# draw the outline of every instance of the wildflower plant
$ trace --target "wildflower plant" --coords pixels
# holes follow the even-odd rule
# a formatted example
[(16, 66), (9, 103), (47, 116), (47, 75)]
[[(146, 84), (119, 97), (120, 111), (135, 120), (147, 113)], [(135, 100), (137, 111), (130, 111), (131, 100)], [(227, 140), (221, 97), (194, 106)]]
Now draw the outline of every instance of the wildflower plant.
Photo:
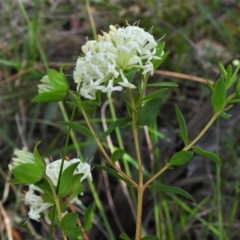
[[(81, 204), (81, 195), (85, 192), (81, 183), (86, 179), (92, 180), (91, 168), (95, 167), (105, 171), (124, 182), (131, 188), (135, 188), (137, 192), (136, 217), (136, 227), (135, 240), (160, 239), (156, 236), (142, 236), (142, 213), (144, 192), (148, 188), (157, 189), (158, 191), (181, 195), (192, 201), (196, 201), (191, 195), (179, 188), (165, 185), (158, 180), (160, 175), (172, 167), (183, 165), (190, 161), (196, 154), (207, 158), (220, 165), (222, 160), (215, 154), (200, 148), (196, 144), (218, 117), (229, 118), (231, 117), (227, 112), (232, 106), (240, 101), (240, 80), (237, 75), (240, 64), (234, 72), (230, 64), (226, 69), (219, 63), (221, 75), (214, 85), (207, 83), (212, 93), (211, 97), (213, 109), (213, 116), (195, 139), (189, 140), (186, 123), (183, 115), (177, 105), (175, 105), (176, 118), (179, 124), (179, 131), (184, 147), (165, 162), (164, 166), (147, 179), (144, 178), (143, 172), (144, 168), (142, 154), (139, 142), (139, 129), (150, 125), (158, 116), (165, 92), (172, 87), (178, 87), (176, 83), (166, 82), (148, 83), (149, 78), (169, 54), (164, 51), (165, 43), (155, 39), (151, 34), (138, 26), (128, 25), (124, 27), (110, 26), (109, 32), (104, 32), (95, 40), (87, 40), (86, 44), (82, 46), (82, 54), (78, 59), (73, 74), (73, 79), (77, 86), (72, 90), (63, 72), (63, 66), (59, 71), (48, 69), (48, 75), (44, 76), (38, 86), (39, 92), (32, 102), (52, 102), (65, 101), (67, 96), (71, 98), (67, 103), (73, 107), (73, 113), (69, 121), (60, 122), (69, 129), (67, 139), (69, 139), (70, 130), (74, 130), (94, 140), (107, 163), (107, 167), (93, 163), (90, 165), (81, 159), (74, 159), (66, 161), (64, 157), (64, 150), (62, 159), (47, 163), (39, 153), (36, 146), (33, 153), (19, 151), (15, 152), (16, 157), (9, 166), (15, 178), (9, 182), (26, 184), (30, 187), (25, 196), (25, 202), (29, 207), (29, 218), (39, 221), (41, 214), (45, 214), (46, 221), (51, 225), (51, 230), (55, 224), (61, 227), (63, 239), (78, 239), (81, 235), (84, 239), (88, 239), (86, 232), (91, 228), (92, 214), (94, 210), (94, 203), (86, 209), (83, 225), (80, 221), (72, 204)], [(97, 133), (92, 125), (90, 117), (96, 107), (101, 107), (101, 96), (105, 94), (111, 99), (115, 91), (123, 93), (128, 116), (116, 119), (102, 134)], [(117, 128), (131, 128), (135, 149), (135, 158), (138, 168), (138, 179), (133, 178), (116, 163), (123, 158), (125, 152), (124, 147), (116, 146), (114, 153), (109, 153), (104, 143), (106, 138)], [(76, 109), (81, 112), (85, 120), (84, 126), (74, 122), (74, 114)], [(157, 87), (155, 91), (147, 94), (147, 87)], [(125, 232), (119, 237), (126, 240), (130, 239)], [(229, 88), (234, 88), (233, 92), (229, 94)], [(137, 72), (141, 74), (135, 78)]]

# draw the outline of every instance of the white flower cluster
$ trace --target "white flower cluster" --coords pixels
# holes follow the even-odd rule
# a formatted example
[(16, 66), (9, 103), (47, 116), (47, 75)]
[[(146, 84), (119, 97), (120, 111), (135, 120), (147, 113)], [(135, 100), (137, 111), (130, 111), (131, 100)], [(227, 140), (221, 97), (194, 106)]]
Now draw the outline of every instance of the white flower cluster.
[[(102, 36), (98, 35), (98, 40), (88, 41), (82, 47), (82, 49), (84, 56), (78, 58), (74, 74), (74, 79), (80, 89), (80, 95), (88, 99), (95, 99), (95, 95), (97, 90), (104, 92), (110, 97), (113, 91), (119, 91), (123, 90), (123, 87), (130, 88), (136, 88), (136, 86), (130, 83), (124, 75), (124, 73), (128, 72), (134, 69), (140, 69), (143, 75), (148, 74), (153, 74), (154, 68), (151, 59), (160, 59), (159, 57), (155, 56), (157, 43), (151, 34), (145, 31), (141, 28), (137, 26), (128, 26), (124, 28), (117, 28), (111, 25), (109, 33), (103, 32)], [(120, 76), (121, 80), (117, 82), (116, 81)]]
[[(36, 195), (36, 191), (42, 194), (43, 192), (40, 188), (36, 187), (33, 183), (29, 185), (29, 189), (27, 192), (25, 196), (25, 204), (29, 205), (30, 209), (28, 213), (29, 218), (33, 219), (34, 220), (39, 221), (40, 215), (40, 214), (50, 207), (54, 205), (53, 204), (45, 202), (43, 200), (40, 195)], [(79, 164), (76, 169), (74, 173), (75, 174), (83, 174), (81, 181), (82, 181), (87, 178), (91, 179), (92, 181), (91, 169), (89, 164), (87, 163), (82, 163), (80, 159), (73, 159), (68, 161), (64, 161), (63, 171), (65, 169), (70, 165), (74, 163), (79, 162)], [(51, 180), (54, 186), (58, 185), (57, 184), (60, 168), (62, 159), (54, 161), (46, 166), (46, 174)], [(73, 203), (79, 204), (81, 203), (77, 197), (71, 199), (72, 204)]]

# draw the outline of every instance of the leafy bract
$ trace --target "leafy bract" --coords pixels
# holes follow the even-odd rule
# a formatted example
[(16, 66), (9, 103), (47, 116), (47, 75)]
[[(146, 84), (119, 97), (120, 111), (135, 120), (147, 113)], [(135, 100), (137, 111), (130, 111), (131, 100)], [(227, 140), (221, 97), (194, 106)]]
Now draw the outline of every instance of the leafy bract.
[(38, 165), (40, 169), (44, 172), (45, 172), (46, 164), (44, 159), (39, 153), (37, 147), (40, 143), (41, 142), (38, 142), (35, 147), (34, 150), (33, 155), (34, 153), (34, 160)]
[(44, 92), (39, 94), (35, 97), (34, 98), (32, 101), (33, 102), (58, 102), (62, 100), (67, 96), (68, 92), (69, 91), (63, 90), (55, 90), (48, 92)]
[(25, 184), (33, 184), (39, 181), (43, 176), (44, 172), (40, 169), (38, 165), (33, 163), (24, 163), (26, 164), (21, 164), (17, 166), (12, 169), (13, 174), (18, 181)]
[(49, 69), (48, 72), (48, 77), (51, 84), (55, 90), (66, 90), (68, 89), (68, 85), (64, 76), (62, 73), (60, 73), (53, 69)]
[(60, 182), (58, 195), (62, 197), (64, 197), (70, 194), (72, 185), (73, 178), (73, 174), (75, 170), (79, 164), (81, 162), (77, 162), (68, 166), (62, 173)]

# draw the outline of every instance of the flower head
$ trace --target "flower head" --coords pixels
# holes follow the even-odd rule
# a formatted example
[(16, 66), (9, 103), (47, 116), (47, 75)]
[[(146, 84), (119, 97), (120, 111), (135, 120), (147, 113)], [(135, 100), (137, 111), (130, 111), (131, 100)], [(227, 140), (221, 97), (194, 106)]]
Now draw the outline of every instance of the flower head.
[(99, 35), (97, 41), (87, 41), (85, 45), (81, 46), (84, 56), (79, 57), (77, 61), (74, 73), (74, 79), (80, 89), (80, 95), (89, 99), (95, 99), (95, 95), (97, 90), (107, 93), (110, 98), (112, 91), (122, 91), (124, 87), (127, 88), (136, 88), (136, 86), (128, 81), (124, 74), (135, 69), (140, 69), (144, 75), (147, 74), (153, 74), (154, 68), (151, 59), (159, 59), (159, 57), (155, 56), (157, 44), (152, 35), (141, 28), (137, 26), (128, 26), (124, 28), (110, 26), (110, 31), (107, 33), (103, 31), (103, 35)]
[[(44, 192), (39, 188), (33, 184), (29, 184), (29, 189), (27, 192), (25, 196), (25, 204), (29, 205), (30, 208), (28, 214), (29, 218), (38, 221), (41, 215), (40, 214), (49, 208), (53, 206), (53, 204), (48, 202), (44, 202), (44, 201), (41, 196)], [(81, 176), (81, 181), (82, 181), (87, 178), (91, 178), (89, 179), (92, 180), (91, 169), (89, 164), (87, 163), (82, 163), (80, 159), (73, 159), (68, 161), (64, 161), (63, 170), (63, 171), (69, 166), (74, 163), (79, 162), (79, 163), (74, 172), (74, 176), (76, 174), (83, 174), (82, 178)], [(50, 179), (53, 185), (56, 187), (58, 180), (61, 163), (61, 159), (48, 164), (46, 167), (46, 174)], [(78, 198), (79, 197), (75, 197), (69, 200), (73, 203), (79, 204), (81, 203)], [(35, 193), (38, 192), (38, 194)]]

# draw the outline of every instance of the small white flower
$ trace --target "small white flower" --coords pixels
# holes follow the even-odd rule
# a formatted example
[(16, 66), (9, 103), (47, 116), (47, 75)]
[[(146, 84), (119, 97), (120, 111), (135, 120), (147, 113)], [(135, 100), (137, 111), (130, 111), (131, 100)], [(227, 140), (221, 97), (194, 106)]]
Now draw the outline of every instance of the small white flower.
[[(119, 91), (123, 90), (123, 87), (128, 88), (137, 88), (134, 84), (130, 83), (124, 74), (135, 69), (141, 69), (143, 75), (149, 74), (153, 75), (154, 69), (153, 65), (151, 62), (152, 59), (160, 59), (160, 57), (156, 56), (155, 57), (157, 44), (152, 35), (141, 28), (137, 26), (128, 26), (124, 28), (110, 26), (109, 33), (103, 32), (103, 36), (99, 35), (97, 41), (87, 41), (85, 45), (81, 47), (84, 54), (85, 55), (78, 58), (74, 74), (74, 81), (78, 84), (77, 89), (80, 89), (80, 95), (88, 99), (96, 99), (96, 91), (106, 92), (109, 97), (110, 97), (113, 91)], [(115, 81), (120, 75), (122, 81)]]

